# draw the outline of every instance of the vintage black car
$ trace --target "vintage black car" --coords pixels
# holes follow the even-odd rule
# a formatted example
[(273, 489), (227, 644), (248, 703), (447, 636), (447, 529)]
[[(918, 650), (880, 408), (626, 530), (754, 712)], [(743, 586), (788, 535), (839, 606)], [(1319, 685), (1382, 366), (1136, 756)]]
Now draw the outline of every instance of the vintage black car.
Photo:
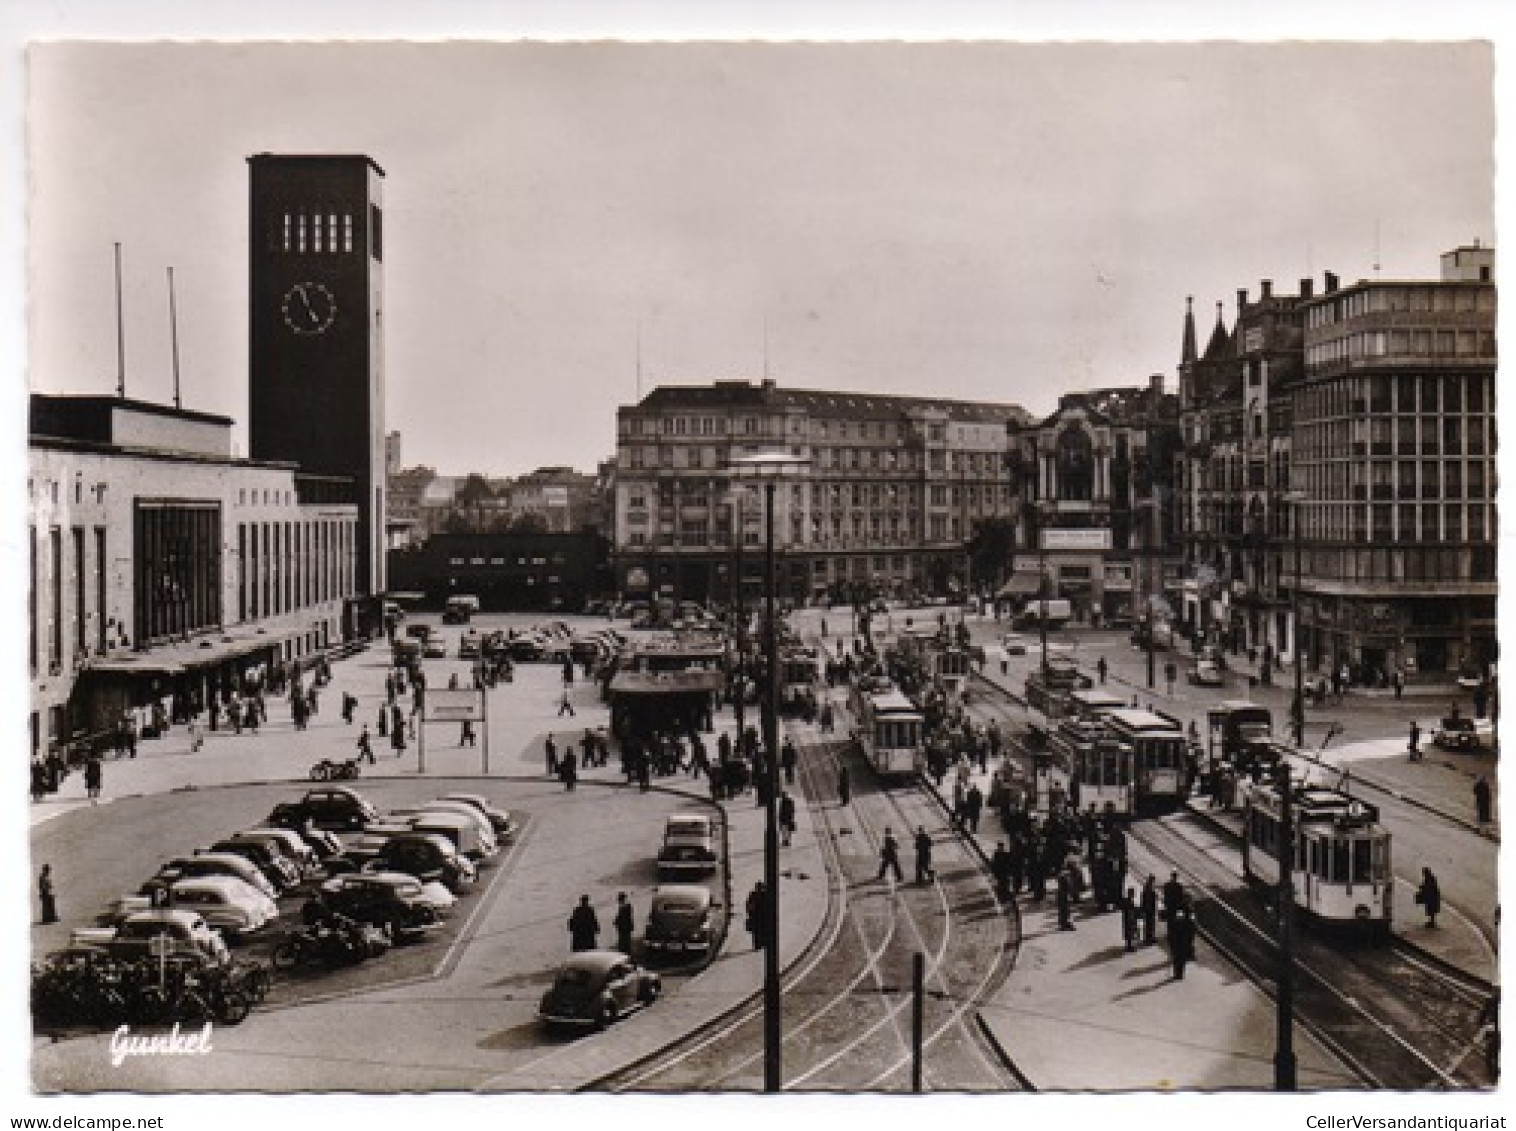
[(544, 995), (538, 1008), (538, 1017), (545, 1027), (585, 1027), (601, 1029), (618, 1019), (657, 1000), (661, 993), (661, 978), (656, 974), (644, 969), (626, 955), (613, 950), (591, 950), (574, 954), (559, 969), (552, 986)]

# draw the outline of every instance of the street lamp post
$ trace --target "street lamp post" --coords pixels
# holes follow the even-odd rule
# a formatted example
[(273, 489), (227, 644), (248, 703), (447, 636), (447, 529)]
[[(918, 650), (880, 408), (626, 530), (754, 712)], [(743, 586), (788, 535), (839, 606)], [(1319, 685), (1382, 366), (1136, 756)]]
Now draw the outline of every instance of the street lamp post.
[(1280, 799), (1279, 878), (1277, 892), (1278, 918), (1278, 961), (1276, 995), (1276, 1017), (1275, 1088), (1279, 1091), (1294, 1091), (1297, 1087), (1297, 1065), (1293, 1045), (1293, 949), (1292, 926), (1294, 907), (1292, 870), (1295, 841), (1292, 815), (1292, 788), (1288, 761), (1281, 761), (1277, 769), (1276, 782)]
[(733, 458), (732, 468), (734, 476), (761, 479), (765, 490), (765, 686), (761, 701), (764, 750), (765, 805), (764, 848), (764, 982), (763, 986), (764, 1092), (776, 1093), (782, 1089), (782, 1023), (780, 993), (780, 918), (777, 801), (779, 790), (779, 750), (777, 709), (778, 663), (775, 550), (775, 495), (778, 478), (808, 463), (808, 459), (783, 451), (771, 451)]
[(1294, 566), (1294, 582), (1292, 590), (1292, 610), (1294, 665), (1294, 695), (1291, 716), (1295, 745), (1303, 749), (1305, 741), (1305, 704), (1303, 696), (1303, 659), (1300, 591), (1302, 578), (1302, 549), (1300, 511), (1306, 497), (1303, 491), (1290, 491), (1284, 497), (1291, 505), (1291, 514)]

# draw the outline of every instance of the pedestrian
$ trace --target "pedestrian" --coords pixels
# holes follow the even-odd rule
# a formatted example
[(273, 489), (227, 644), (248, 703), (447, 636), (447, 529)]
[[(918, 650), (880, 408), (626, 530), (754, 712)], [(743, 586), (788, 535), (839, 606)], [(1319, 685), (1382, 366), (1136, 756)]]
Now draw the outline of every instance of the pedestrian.
[(342, 716), (345, 724), (351, 724), (357, 704), (356, 696), (344, 691), (342, 705)]
[(1441, 900), (1439, 882), (1429, 867), (1423, 867), (1422, 881), (1414, 896), (1414, 901), (1421, 906), (1427, 917), (1426, 927), (1437, 928), (1436, 918), (1440, 911)]
[(762, 881), (757, 881), (745, 901), (745, 926), (750, 935), (755, 951), (764, 949), (767, 939), (768, 911), (768, 900), (766, 888)]
[(1162, 886), (1163, 919), (1168, 925), (1173, 922), (1174, 917), (1186, 902), (1186, 896), (1183, 884), (1178, 877), (1177, 871), (1171, 871), (1170, 879)]
[(1097, 659), (1096, 668), (1100, 684), (1104, 685), (1107, 681), (1108, 669), (1108, 664), (1106, 658), (1102, 655)]
[(795, 774), (797, 759), (796, 747), (787, 735), (781, 746), (780, 764), (783, 772), (786, 785), (794, 786), (795, 781)]
[(597, 947), (598, 934), (600, 929), (598, 919), (592, 906), (588, 894), (583, 894), (570, 916), (567, 924), (571, 939), (571, 949), (576, 952), (593, 950)]
[(977, 829), (983, 805), (983, 795), (977, 783), (971, 784), (965, 797), (964, 808), (964, 820), (968, 833), (977, 834)]
[(887, 871), (892, 872), (896, 883), (903, 882), (903, 877), (898, 858), (898, 843), (891, 829), (887, 827), (884, 833), (880, 849), (880, 864), (876, 879), (883, 879)]
[(1473, 790), (1476, 806), (1477, 821), (1482, 826), (1488, 824), (1492, 819), (1492, 792), (1490, 784), (1485, 775), (1480, 775), (1474, 783)]
[(848, 768), (844, 765), (839, 768), (837, 779), (837, 788), (840, 806), (846, 806), (850, 804), (851, 797), (850, 784), (850, 776)]
[(1150, 874), (1145, 881), (1139, 899), (1139, 910), (1142, 923), (1142, 940), (1145, 945), (1152, 945), (1156, 940), (1156, 927), (1158, 915), (1158, 897), (1155, 876)]
[(381, 705), (378, 712), (377, 723), (378, 734), (382, 737), (387, 737), (388, 733), (388, 722), (390, 715), (390, 711), (387, 706)]
[(1403, 696), (1405, 681), (1404, 673), (1397, 667), (1392, 676), (1392, 684), (1394, 691), (1394, 696), (1396, 700), (1401, 700)]
[(1127, 952), (1132, 952), (1135, 948), (1138, 937), (1139, 908), (1135, 888), (1128, 887), (1120, 902), (1121, 919), (1124, 947)]
[(613, 922), (617, 933), (617, 948), (622, 954), (631, 955), (634, 924), (634, 918), (631, 905), (625, 892), (617, 892), (617, 908)]
[(914, 837), (915, 860), (915, 880), (917, 884), (924, 884), (935, 879), (935, 871), (932, 865), (932, 842), (931, 837), (922, 826), (918, 826), (918, 830)]
[(577, 771), (576, 756), (570, 748), (559, 761), (559, 776), (566, 790), (571, 792), (575, 790), (577, 779)]
[(1058, 870), (1056, 881), (1056, 905), (1059, 930), (1069, 931), (1077, 929), (1071, 920), (1071, 910), (1073, 899), (1073, 881), (1069, 867)]
[(86, 763), (85, 770), (85, 781), (87, 796), (92, 800), (98, 799), (101, 792), (103, 776), (103, 765), (98, 755), (92, 754)]
[(41, 912), (41, 924), (51, 924), (59, 921), (56, 904), (55, 894), (50, 864), (44, 862), (38, 877), (38, 893)]
[(546, 736), (544, 748), (547, 776), (557, 776), (559, 771), (559, 763), (556, 746), (553, 735), (551, 733)]
[(786, 791), (781, 794), (778, 803), (778, 811), (777, 815), (783, 846), (789, 846), (796, 827), (796, 811), (794, 798)]
[(565, 685), (560, 701), (558, 712), (559, 717), (563, 716), (565, 713), (572, 717), (576, 714), (574, 707), (571, 701), (567, 685)]
[(466, 745), (471, 747), (476, 745), (476, 737), (472, 721), (466, 719), (461, 721), (461, 726), (459, 744), (460, 747)]
[(190, 753), (197, 753), (202, 749), (204, 742), (203, 731), (197, 714), (188, 720), (188, 734), (190, 741)]
[(1174, 980), (1183, 980), (1186, 966), (1194, 957), (1195, 926), (1191, 910), (1187, 904), (1177, 909), (1168, 926), (1168, 941)]
[(1408, 743), (1409, 761), (1417, 762), (1422, 760), (1422, 755), (1419, 749), (1421, 730), (1417, 722), (1413, 720), (1409, 726), (1409, 739)]

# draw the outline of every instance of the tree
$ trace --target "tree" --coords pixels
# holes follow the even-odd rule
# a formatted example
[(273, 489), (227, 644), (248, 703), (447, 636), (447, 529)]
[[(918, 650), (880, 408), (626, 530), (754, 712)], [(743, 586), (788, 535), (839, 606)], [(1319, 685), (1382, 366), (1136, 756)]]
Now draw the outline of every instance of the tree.
[(997, 516), (976, 521), (967, 549), (970, 558), (973, 576), (981, 582), (993, 578), (997, 588), (1005, 576), (1007, 563), (1011, 558), (1014, 551), (1017, 526), (1013, 519)]

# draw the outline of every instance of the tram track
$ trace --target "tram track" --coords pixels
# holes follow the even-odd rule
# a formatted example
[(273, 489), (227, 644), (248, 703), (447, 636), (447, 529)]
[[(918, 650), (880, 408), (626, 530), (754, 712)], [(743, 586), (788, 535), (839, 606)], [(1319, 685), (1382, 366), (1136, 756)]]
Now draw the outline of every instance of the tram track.
[[(909, 1092), (912, 1084), (912, 964), (916, 953), (925, 956), (922, 1046), (924, 1091), (997, 1092), (1022, 1087), (1018, 1074), (982, 1030), (977, 1011), (1009, 973), (1019, 942), (1019, 919), (996, 901), (981, 858), (961, 838), (937, 839), (937, 880), (922, 886), (876, 881), (878, 846), (886, 826), (899, 832), (907, 867), (911, 829), (941, 827), (943, 814), (935, 799), (920, 788), (886, 788), (873, 777), (845, 740), (801, 742), (800, 776), (828, 871), (828, 906), (821, 932), (784, 974), (781, 992), (786, 1014), (783, 1041), (784, 1090), (820, 1092)], [(755, 993), (721, 1017), (641, 1061), (588, 1087), (612, 1091), (754, 1090), (762, 1077), (762, 1008)], [(841, 806), (833, 788), (838, 767), (846, 763), (855, 783), (851, 805)]]
[[(1478, 1012), (1492, 987), (1478, 977), (1456, 970), (1397, 939), (1377, 946), (1297, 924), (1293, 932), (1293, 997), (1295, 1022), (1336, 1055), (1369, 1089), (1458, 1090), (1485, 1087), (1491, 1083), (1476, 1052), (1479, 1036)], [(1194, 814), (1182, 813), (1132, 824), (1130, 840), (1180, 874), (1195, 895), (1196, 920), (1202, 937), (1272, 999), (1275, 995), (1279, 958), (1272, 905), (1238, 874), (1236, 840)]]

